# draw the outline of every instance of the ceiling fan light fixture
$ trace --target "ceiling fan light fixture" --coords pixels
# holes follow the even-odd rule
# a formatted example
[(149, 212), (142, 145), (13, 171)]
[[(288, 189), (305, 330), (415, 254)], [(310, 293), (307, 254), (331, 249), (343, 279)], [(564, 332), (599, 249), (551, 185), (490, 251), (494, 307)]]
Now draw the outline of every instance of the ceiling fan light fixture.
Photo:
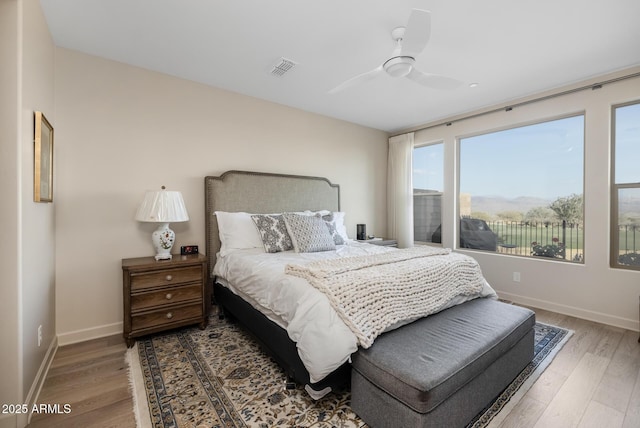
[(411, 71), (416, 60), (412, 57), (406, 56), (397, 56), (386, 61), (383, 65), (384, 70), (392, 77), (404, 77), (408, 75)]

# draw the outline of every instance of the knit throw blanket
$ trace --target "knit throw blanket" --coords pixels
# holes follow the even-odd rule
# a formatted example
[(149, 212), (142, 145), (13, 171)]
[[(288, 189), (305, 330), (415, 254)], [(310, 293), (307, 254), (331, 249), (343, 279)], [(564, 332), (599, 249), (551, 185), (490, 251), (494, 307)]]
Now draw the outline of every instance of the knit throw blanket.
[(484, 281), (479, 265), (475, 260), (465, 255), (453, 253), (448, 249), (421, 246), (378, 254), (318, 261), (305, 265), (286, 265), (285, 273), (303, 278), (326, 295), (336, 312), (357, 337), (360, 347), (369, 348), (377, 336), (396, 323), (415, 319), (435, 313), (446, 307), (451, 300), (458, 296), (471, 296), (479, 294), (483, 287)]

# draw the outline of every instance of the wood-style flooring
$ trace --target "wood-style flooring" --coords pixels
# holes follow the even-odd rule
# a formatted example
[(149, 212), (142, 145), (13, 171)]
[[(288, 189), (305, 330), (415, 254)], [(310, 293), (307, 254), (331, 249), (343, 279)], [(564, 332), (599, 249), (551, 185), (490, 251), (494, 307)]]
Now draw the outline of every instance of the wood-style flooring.
[[(551, 364), (501, 424), (502, 428), (553, 428), (579, 427), (640, 428), (640, 346), (637, 333), (534, 308), (538, 321), (574, 330), (574, 335), (555, 358)], [(124, 356), (126, 348), (122, 337), (114, 336), (59, 348), (56, 354), (37, 403), (71, 404), (70, 414), (36, 414), (32, 418), (29, 428), (80, 427), (136, 427)]]
[(118, 335), (61, 347), (57, 351), (42, 388), (37, 403), (60, 404), (61, 409), (64, 404), (70, 404), (70, 414), (34, 414), (28, 428), (71, 428), (110, 427), (119, 428), (136, 427), (133, 409), (133, 401), (129, 388), (127, 366), (124, 359), (126, 346), (122, 336)]

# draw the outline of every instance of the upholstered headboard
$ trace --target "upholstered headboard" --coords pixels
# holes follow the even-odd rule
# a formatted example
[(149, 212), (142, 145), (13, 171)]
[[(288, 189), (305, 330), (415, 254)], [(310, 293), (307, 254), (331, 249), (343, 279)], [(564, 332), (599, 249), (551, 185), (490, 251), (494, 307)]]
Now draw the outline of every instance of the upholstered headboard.
[(314, 211), (325, 210), (340, 211), (340, 192), (339, 185), (333, 184), (326, 178), (306, 176), (240, 171), (228, 171), (219, 176), (205, 176), (205, 209), (206, 251), (210, 271), (216, 262), (216, 255), (220, 248), (217, 222), (214, 211), (261, 213), (275, 213), (310, 210)]

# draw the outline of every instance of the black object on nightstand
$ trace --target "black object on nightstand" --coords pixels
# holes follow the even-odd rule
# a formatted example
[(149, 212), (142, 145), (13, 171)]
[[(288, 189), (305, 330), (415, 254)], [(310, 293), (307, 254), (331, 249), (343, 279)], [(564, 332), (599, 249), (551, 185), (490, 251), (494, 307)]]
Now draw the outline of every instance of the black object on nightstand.
[(366, 224), (357, 224), (357, 228), (356, 237), (358, 240), (365, 240), (366, 238)]

